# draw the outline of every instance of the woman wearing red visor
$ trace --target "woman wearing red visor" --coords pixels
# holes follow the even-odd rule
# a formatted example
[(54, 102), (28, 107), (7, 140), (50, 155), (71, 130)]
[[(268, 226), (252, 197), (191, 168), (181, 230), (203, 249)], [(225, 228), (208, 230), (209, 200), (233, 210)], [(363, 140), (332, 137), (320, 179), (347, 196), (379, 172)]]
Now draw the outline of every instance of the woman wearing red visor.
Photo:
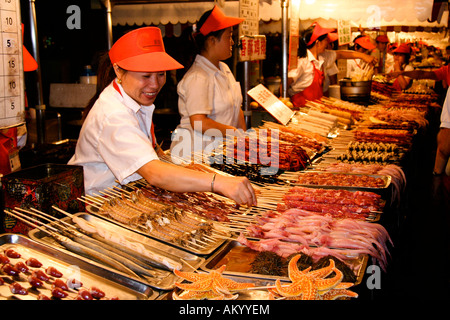
[(153, 129), (152, 116), (155, 107), (153, 103), (166, 80), (166, 71), (184, 67), (165, 52), (161, 31), (155, 27), (146, 27), (134, 30), (121, 37), (112, 47), (109, 52), (110, 61), (108, 61), (110, 80), (87, 115), (81, 130), (75, 153), (68, 164), (75, 165), (82, 165), (84, 169), (85, 190), (88, 195), (116, 185), (116, 181), (122, 184), (144, 178), (152, 185), (176, 192), (186, 192), (209, 191), (219, 193), (234, 200), (239, 204), (254, 205), (256, 201), (254, 191), (248, 179), (240, 177), (238, 178), (199, 172), (161, 161), (155, 151), (156, 143)]
[(326, 49), (330, 40), (328, 35), (336, 30), (329, 28), (323, 28), (317, 23), (313, 23), (303, 34), (299, 42), (298, 59), (297, 68), (289, 71), (288, 78), (288, 93), (295, 108), (304, 107), (307, 100), (315, 100), (320, 99), (323, 95), (324, 89), (325, 71), (333, 65), (337, 59), (354, 59), (359, 58), (371, 64), (375, 62), (375, 58), (363, 53), (347, 50), (328, 50)]
[[(354, 40), (354, 51), (358, 52), (362, 54), (371, 54), (371, 51), (375, 49), (376, 47), (368, 36), (362, 35), (358, 35)], [(361, 59), (352, 59), (347, 62), (347, 77), (352, 78), (356, 74), (360, 74), (365, 65)]]
[(232, 47), (234, 43), (232, 39), (232, 27), (241, 23), (244, 19), (226, 16), (216, 5), (212, 10), (205, 12), (196, 25), (196, 30), (193, 30), (194, 44), (197, 49), (194, 62), (178, 85), (177, 90), (179, 96), (178, 105), (181, 120), (172, 137), (171, 154), (174, 161), (180, 158), (191, 160), (193, 155), (200, 154), (205, 150), (212, 150), (221, 144), (226, 135), (235, 135), (238, 129), (245, 131), (246, 127), (243, 112), (241, 108), (243, 99), (240, 84), (235, 79), (230, 69), (224, 61), (232, 56)]
[[(403, 43), (399, 46), (393, 51), (394, 57), (394, 72), (411, 71), (415, 69), (409, 64), (409, 62), (411, 55), (411, 48), (405, 43)], [(410, 78), (401, 74), (396, 77), (396, 78), (393, 84), (394, 88), (400, 91), (407, 89), (410, 85), (412, 83)]]

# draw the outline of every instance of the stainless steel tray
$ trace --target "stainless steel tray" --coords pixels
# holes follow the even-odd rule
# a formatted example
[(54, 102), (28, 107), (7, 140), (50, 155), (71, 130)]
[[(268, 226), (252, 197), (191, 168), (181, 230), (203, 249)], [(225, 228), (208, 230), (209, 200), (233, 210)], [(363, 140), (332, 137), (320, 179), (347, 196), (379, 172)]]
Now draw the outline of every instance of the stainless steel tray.
[[(237, 276), (241, 277), (275, 281), (276, 279), (280, 279), (280, 281), (290, 281), (287, 277), (283, 277), (251, 273), (251, 264), (254, 260), (258, 252), (248, 248), (237, 241), (231, 240), (233, 241), (228, 241), (214, 254), (209, 257), (201, 267), (201, 269), (208, 272), (218, 268), (225, 264), (227, 267), (223, 273), (223, 275)], [(357, 279), (355, 286), (362, 282), (367, 265), (368, 255), (359, 254), (357, 257), (350, 259), (349, 267), (352, 269)]]
[[(110, 232), (124, 237), (125, 239), (140, 243), (149, 250), (152, 250), (171, 258), (182, 264), (182, 271), (191, 271), (198, 268), (204, 263), (205, 259), (157, 241), (141, 235), (137, 233), (102, 219), (86, 213), (78, 213), (74, 215), (93, 223)], [(143, 283), (160, 290), (173, 290), (175, 282), (181, 280), (173, 272), (167, 271), (167, 276), (162, 279), (157, 279), (153, 280), (148, 277), (144, 279), (140, 278), (134, 278), (88, 258), (77, 255), (81, 259), (96, 265), (101, 268), (109, 270), (112, 272), (117, 273)], [(29, 234), (30, 238), (35, 240), (57, 248), (62, 251), (75, 255), (75, 254), (67, 250), (59, 244), (45, 232), (37, 229), (32, 229)], [(70, 218), (64, 218), (63, 221), (73, 224)]]
[(299, 178), (303, 175), (310, 173), (327, 174), (339, 175), (358, 176), (367, 176), (375, 178), (379, 178), (384, 181), (384, 185), (381, 187), (365, 187), (359, 186), (337, 185), (327, 185), (305, 184), (297, 183), (293, 182), (292, 185), (298, 186), (319, 188), (328, 189), (342, 189), (354, 191), (369, 191), (373, 192), (382, 191), (388, 189), (390, 185), (392, 180), (391, 176), (385, 175), (374, 175), (370, 174), (366, 175), (365, 174), (347, 173), (342, 173), (326, 172), (318, 170), (307, 170), (309, 171), (300, 172), (298, 176)]
[[(78, 257), (55, 248), (38, 242), (22, 235), (14, 234), (2, 234), (0, 237), (0, 249), (2, 254), (5, 250), (10, 248), (19, 253), (21, 257), (17, 259), (9, 258), (12, 264), (26, 260), (31, 257), (35, 258), (44, 265), (39, 269), (43, 270), (51, 265), (63, 274), (61, 280), (66, 280), (73, 277), (82, 282), (82, 287), (88, 289), (93, 286), (97, 287), (105, 293), (105, 297), (110, 298), (114, 297), (123, 300), (154, 300), (159, 296), (158, 292), (153, 290), (150, 286), (122, 276), (114, 272), (107, 270)], [(0, 285), (0, 300), (4, 299), (11, 300), (36, 300), (40, 293), (45, 295), (50, 298), (52, 282), (55, 278), (50, 277), (51, 279), (45, 282), (43, 288), (35, 289), (30, 289), (30, 285), (27, 279), (29, 275), (27, 273), (14, 276), (9, 276), (3, 273), (1, 276), (5, 280), (5, 284), (12, 281), (17, 282), (30, 292), (26, 295), (12, 294), (8, 285)], [(69, 296), (63, 299), (72, 299), (76, 297), (77, 293), (76, 289), (71, 289)], [(30, 271), (37, 268), (29, 267)]]
[[(216, 238), (214, 241), (210, 241), (207, 246), (201, 246), (197, 247), (191, 246), (187, 247), (176, 243), (168, 242), (149, 234), (143, 230), (136, 227), (130, 226), (115, 220), (111, 218), (104, 214), (101, 214), (99, 210), (95, 207), (90, 205), (86, 205), (86, 211), (91, 214), (96, 216), (127, 229), (135, 232), (145, 236), (146, 237), (154, 239), (174, 247), (194, 254), (201, 255), (208, 255), (215, 251), (219, 247), (226, 241), (220, 238)], [(200, 217), (189, 214), (192, 217), (201, 221), (207, 221), (216, 226), (217, 222)], [(188, 214), (187, 212), (182, 214)]]

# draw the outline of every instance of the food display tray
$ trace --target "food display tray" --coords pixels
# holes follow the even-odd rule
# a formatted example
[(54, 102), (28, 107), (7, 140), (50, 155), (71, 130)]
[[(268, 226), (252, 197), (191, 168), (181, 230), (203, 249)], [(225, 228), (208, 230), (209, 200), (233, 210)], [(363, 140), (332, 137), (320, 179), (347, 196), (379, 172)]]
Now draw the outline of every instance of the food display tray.
[[(94, 286), (101, 290), (105, 293), (105, 298), (116, 298), (120, 300), (154, 300), (159, 296), (159, 292), (155, 291), (149, 286), (106, 269), (100, 267), (74, 255), (36, 241), (23, 235), (7, 233), (0, 235), (0, 252), (3, 254), (5, 250), (11, 249), (20, 254), (21, 258), (9, 258), (12, 265), (20, 261), (23, 262), (30, 258), (34, 258), (43, 264), (39, 269), (46, 270), (43, 268), (53, 267), (63, 274), (61, 280), (66, 281), (71, 278), (78, 280), (82, 283), (82, 288), (88, 289)], [(0, 300), (37, 300), (39, 294), (43, 294), (52, 299), (50, 293), (53, 281), (57, 278), (50, 276), (49, 280), (44, 282), (43, 288), (31, 288), (28, 279), (28, 273), (22, 273), (11, 277), (2, 272), (1, 276), (4, 280), (6, 284), (0, 286)], [(29, 292), (25, 295), (12, 294), (8, 284), (11, 282), (17, 282)], [(77, 289), (69, 289), (69, 295), (62, 300), (73, 299), (77, 296)], [(38, 268), (28, 267), (31, 275), (31, 271)]]
[(310, 187), (328, 189), (343, 189), (353, 191), (360, 191), (377, 192), (384, 191), (388, 189), (391, 183), (391, 176), (385, 175), (362, 174), (352, 173), (338, 173), (328, 172), (317, 170), (309, 170), (298, 173), (298, 179), (303, 175), (310, 173), (327, 174), (339, 175), (354, 176), (367, 176), (375, 178), (381, 178), (384, 182), (383, 187), (369, 187), (341, 185), (322, 185), (310, 184), (292, 183), (292, 185), (306, 187)]
[[(200, 255), (208, 255), (213, 252), (223, 244), (225, 240), (218, 238), (211, 242), (207, 246), (199, 247), (189, 247), (181, 245), (176, 243), (168, 242), (164, 240), (152, 235), (137, 227), (131, 226), (120, 222), (111, 218), (106, 215), (101, 213), (99, 209), (95, 207), (90, 205), (86, 205), (86, 211), (91, 214), (95, 216), (99, 217), (114, 224), (118, 225), (124, 228), (140, 234), (146, 237), (157, 240), (166, 244), (193, 254)], [(215, 225), (217, 225), (215, 221), (205, 219), (196, 215), (188, 213), (182, 213), (185, 214), (189, 214), (189, 216), (200, 221), (207, 221)]]
[[(235, 276), (247, 278), (254, 278), (262, 280), (266, 280), (275, 281), (276, 279), (280, 279), (280, 281), (290, 281), (288, 277), (284, 277), (260, 274), (251, 273), (251, 264), (255, 259), (258, 252), (247, 247), (234, 240), (229, 240), (215, 253), (208, 258), (201, 267), (202, 270), (209, 272), (224, 265), (228, 266), (223, 273), (223, 275)], [(362, 254), (358, 254), (357, 256), (353, 257), (347, 262), (346, 262), (353, 271), (357, 279), (354, 285), (358, 285), (362, 281), (367, 265), (368, 255)]]
[[(142, 244), (146, 249), (155, 251), (178, 262), (182, 265), (181, 271), (191, 271), (200, 267), (204, 263), (205, 258), (200, 257), (149, 238), (100, 218), (94, 216), (87, 213), (78, 213), (73, 216), (81, 218), (98, 226), (120, 237), (123, 237), (128, 240)], [(37, 229), (32, 229), (29, 234), (30, 238), (39, 242), (49, 245), (67, 253), (75, 255), (86, 261), (95, 265), (99, 268), (105, 269), (113, 273), (121, 274), (122, 277), (126, 277), (146, 284), (154, 288), (161, 290), (173, 290), (175, 282), (181, 279), (172, 272), (167, 271), (167, 275), (163, 279), (137, 278), (130, 276), (83, 256), (83, 257), (69, 251), (59, 244), (44, 231)], [(68, 223), (73, 224), (70, 218), (68, 217), (61, 220)]]

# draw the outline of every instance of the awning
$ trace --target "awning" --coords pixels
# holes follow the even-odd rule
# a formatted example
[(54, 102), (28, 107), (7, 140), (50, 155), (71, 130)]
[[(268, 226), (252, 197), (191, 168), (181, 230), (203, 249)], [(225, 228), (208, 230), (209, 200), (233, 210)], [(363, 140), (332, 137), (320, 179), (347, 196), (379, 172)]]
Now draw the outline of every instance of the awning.
[[(330, 19), (337, 20), (350, 20), (363, 27), (406, 26), (419, 26), (426, 27), (447, 26), (448, 16), (440, 16), (439, 21), (435, 21), (430, 24), (427, 20), (433, 16), (433, 9), (439, 12), (440, 6), (448, 3), (431, 0), (403, 0), (397, 1), (385, 0), (300, 0), (300, 20)], [(198, 1), (162, 3), (136, 3), (132, 0), (128, 1), (121, 0), (116, 5), (113, 0), (112, 19), (114, 25), (156, 25), (196, 23), (202, 13), (212, 8), (215, 2), (219, 4), (227, 15), (239, 16), (239, 1)], [(281, 0), (260, 0), (259, 16), (262, 22), (281, 21)]]

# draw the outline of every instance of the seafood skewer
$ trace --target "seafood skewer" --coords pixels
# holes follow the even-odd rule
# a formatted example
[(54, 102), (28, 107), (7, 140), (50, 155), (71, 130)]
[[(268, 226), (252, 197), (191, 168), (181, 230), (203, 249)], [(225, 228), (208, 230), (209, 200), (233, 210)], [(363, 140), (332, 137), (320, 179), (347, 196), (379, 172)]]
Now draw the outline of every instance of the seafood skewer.
[(50, 236), (57, 242), (63, 246), (70, 251), (81, 255), (104, 263), (108, 266), (124, 273), (135, 278), (140, 278), (133, 271), (118, 261), (113, 259), (106, 255), (97, 251), (84, 246), (74, 241), (69, 238), (58, 233), (56, 228), (53, 228), (47, 225), (43, 227), (35, 223), (43, 223), (38, 220), (27, 216), (20, 212), (16, 210), (9, 211), (5, 210), (5, 213), (17, 218), (34, 227), (46, 233)]
[(121, 252), (126, 252), (126, 254), (133, 256), (139, 260), (158, 267), (169, 270), (177, 269), (181, 269), (182, 265), (178, 262), (170, 258), (151, 251), (147, 249), (141, 244), (136, 242), (132, 242), (122, 237), (117, 236), (98, 226), (79, 217), (76, 217), (58, 208), (53, 206), (53, 208), (72, 218), (72, 221), (82, 230), (91, 237), (106, 244), (111, 247), (115, 248)]
[[(110, 258), (120, 262), (122, 264), (131, 270), (132, 270), (136, 277), (140, 277), (136, 273), (146, 276), (153, 277), (160, 277), (162, 273), (155, 270), (147, 270), (151, 268), (143, 263), (142, 262), (126, 253), (118, 250), (104, 243), (90, 237), (78, 231), (64, 221), (58, 221), (60, 233), (65, 236), (78, 243), (86, 247), (101, 253), (105, 252)], [(35, 209), (33, 210), (39, 214), (39, 217), (47, 217), (46, 220), (51, 221), (48, 217), (54, 218), (53, 217)], [(17, 209), (33, 215), (33, 212), (18, 208)]]

